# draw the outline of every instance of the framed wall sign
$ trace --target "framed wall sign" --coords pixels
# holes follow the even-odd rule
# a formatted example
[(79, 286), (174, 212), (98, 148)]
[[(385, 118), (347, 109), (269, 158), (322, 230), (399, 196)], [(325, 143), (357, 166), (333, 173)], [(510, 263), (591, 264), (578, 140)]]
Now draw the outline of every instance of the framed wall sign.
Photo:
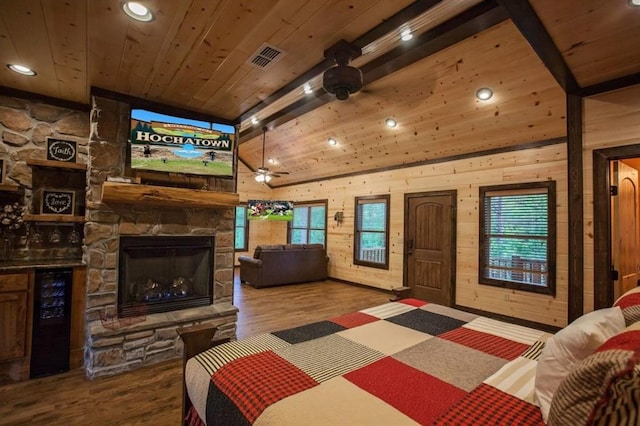
[(47, 160), (66, 162), (76, 162), (77, 156), (77, 143), (78, 142), (49, 137), (47, 139)]
[(42, 189), (41, 210), (41, 214), (68, 215), (74, 215), (74, 211), (75, 191), (70, 190), (66, 190)]

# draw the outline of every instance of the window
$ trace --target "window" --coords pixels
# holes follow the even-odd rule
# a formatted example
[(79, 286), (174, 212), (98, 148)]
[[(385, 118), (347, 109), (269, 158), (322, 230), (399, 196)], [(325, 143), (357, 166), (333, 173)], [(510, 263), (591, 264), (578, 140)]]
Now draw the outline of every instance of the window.
[(327, 201), (313, 201), (315, 202), (294, 203), (293, 214), (293, 218), (289, 230), (289, 244), (312, 244), (319, 243), (326, 247), (326, 221)]
[(355, 208), (356, 216), (355, 221), (354, 264), (386, 269), (389, 267), (388, 256), (389, 203), (390, 199), (390, 195), (382, 195), (380, 196), (356, 197), (355, 202)]
[(248, 230), (247, 205), (240, 205), (235, 208), (235, 243), (234, 247), (236, 251), (248, 251)]
[(556, 252), (555, 241), (556, 237), (555, 182), (547, 182), (497, 186), (480, 188), (480, 262), (479, 282), (482, 284), (555, 295), (555, 258)]

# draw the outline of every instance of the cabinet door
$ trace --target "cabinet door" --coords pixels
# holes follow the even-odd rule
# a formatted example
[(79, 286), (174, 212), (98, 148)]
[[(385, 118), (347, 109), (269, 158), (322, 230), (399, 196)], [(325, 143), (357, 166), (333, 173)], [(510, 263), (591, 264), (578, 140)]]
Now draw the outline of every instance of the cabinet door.
[(22, 292), (0, 293), (0, 361), (5, 361), (24, 357), (26, 352), (27, 300), (27, 291), (20, 291)]

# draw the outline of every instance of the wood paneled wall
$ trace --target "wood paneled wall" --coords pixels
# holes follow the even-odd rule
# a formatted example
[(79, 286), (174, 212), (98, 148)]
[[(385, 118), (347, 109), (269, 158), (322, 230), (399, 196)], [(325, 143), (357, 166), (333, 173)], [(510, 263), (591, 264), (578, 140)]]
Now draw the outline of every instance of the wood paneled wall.
[(623, 146), (634, 144), (640, 144), (640, 85), (584, 99), (584, 136), (583, 141), (584, 161), (584, 222), (585, 226), (584, 263), (584, 305), (585, 313), (594, 309), (594, 247), (593, 238), (594, 232), (593, 223), (594, 219), (593, 200), (593, 150)]
[[(329, 276), (385, 289), (401, 285), (403, 281), (404, 193), (448, 190), (457, 189), (457, 237), (456, 304), (560, 327), (567, 324), (567, 199), (566, 146), (562, 143), (540, 148), (516, 151), (455, 161), (318, 182), (273, 190), (270, 195), (275, 199), (307, 200), (328, 198), (327, 227), (328, 232)], [(503, 289), (478, 284), (478, 278), (479, 186), (549, 180), (557, 181), (557, 230), (558, 234), (557, 255), (557, 297)], [(390, 269), (384, 270), (353, 265), (354, 196), (391, 194), (390, 247)], [(269, 242), (285, 243), (287, 235), (274, 228)], [(336, 211), (344, 211), (344, 222), (339, 226), (332, 218)], [(243, 198), (246, 183), (241, 181), (238, 190)], [(252, 239), (264, 230), (251, 228)]]
[[(259, 196), (297, 200), (329, 198), (328, 211), (328, 251), (331, 258), (329, 274), (333, 277), (387, 289), (402, 283), (403, 229), (403, 193), (457, 189), (458, 196), (456, 304), (522, 318), (556, 326), (567, 325), (567, 227), (567, 178), (566, 145), (559, 144), (541, 148), (507, 153), (320, 182), (271, 190), (246, 179), (239, 179), (239, 192), (243, 200)], [(557, 293), (555, 298), (522, 292), (503, 290), (478, 284), (477, 258), (478, 232), (478, 186), (531, 181), (553, 179), (557, 181), (558, 196), (557, 215)], [(584, 248), (584, 312), (593, 311), (594, 286), (593, 203), (593, 150), (640, 143), (640, 85), (585, 99), (584, 104)], [(391, 193), (390, 267), (388, 271), (357, 266), (352, 264), (354, 196)], [(286, 243), (286, 227), (254, 226), (250, 229), (252, 249), (257, 243)], [(339, 210), (345, 213), (343, 225), (337, 225), (331, 218)]]

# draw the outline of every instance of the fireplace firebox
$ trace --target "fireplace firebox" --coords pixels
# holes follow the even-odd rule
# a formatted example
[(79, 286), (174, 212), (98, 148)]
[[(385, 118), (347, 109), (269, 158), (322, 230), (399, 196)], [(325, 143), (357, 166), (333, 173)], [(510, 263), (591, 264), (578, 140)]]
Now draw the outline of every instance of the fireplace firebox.
[(214, 240), (212, 236), (120, 236), (118, 287), (118, 317), (126, 317), (185, 309), (212, 304), (213, 300)]

